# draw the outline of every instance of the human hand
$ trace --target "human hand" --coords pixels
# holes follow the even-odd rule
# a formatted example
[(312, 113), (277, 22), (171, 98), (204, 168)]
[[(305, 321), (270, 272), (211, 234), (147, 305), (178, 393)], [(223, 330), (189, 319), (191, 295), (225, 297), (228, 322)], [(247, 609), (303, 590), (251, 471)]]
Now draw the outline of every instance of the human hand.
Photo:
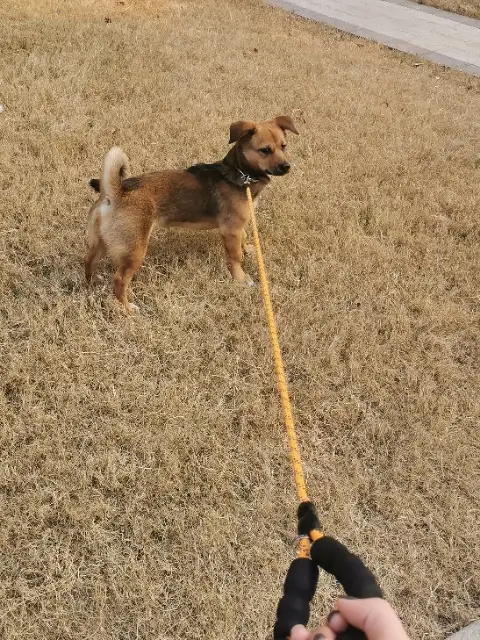
[(350, 625), (364, 632), (369, 640), (410, 640), (396, 614), (387, 602), (379, 598), (356, 599), (352, 598), (340, 598), (336, 604), (336, 610), (329, 615), (326, 625), (319, 627), (311, 632), (301, 625), (297, 625), (291, 630), (290, 640), (333, 640), (341, 638), (341, 633)]

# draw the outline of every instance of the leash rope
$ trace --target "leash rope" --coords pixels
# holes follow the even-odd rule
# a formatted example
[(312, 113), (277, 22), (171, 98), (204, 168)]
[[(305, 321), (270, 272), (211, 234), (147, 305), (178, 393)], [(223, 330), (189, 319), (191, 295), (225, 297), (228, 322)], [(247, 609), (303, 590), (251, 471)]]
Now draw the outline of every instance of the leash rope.
[[(357, 598), (384, 597), (374, 576), (361, 560), (335, 539), (324, 535), (320, 528), (314, 505), (309, 501), (295, 428), (283, 361), (271, 299), (251, 191), (249, 185), (245, 184), (248, 203), (250, 209), (253, 237), (257, 256), (259, 276), (274, 360), (278, 388), (282, 405), (295, 484), (300, 505), (298, 511), (300, 538), (298, 548), (298, 558), (291, 563), (284, 585), (283, 595), (278, 604), (276, 622), (274, 628), (274, 640), (289, 640), (291, 629), (297, 624), (307, 625), (309, 619), (310, 602), (316, 590), (318, 575), (318, 568), (322, 568), (335, 577), (343, 586), (348, 596)], [(346, 630), (337, 635), (338, 640), (367, 640), (365, 633), (349, 625)], [(308, 526), (316, 527), (307, 532), (300, 524), (303, 517), (311, 517)], [(311, 560), (304, 561), (310, 557), (311, 543), (314, 543)]]
[[(246, 193), (250, 209), (253, 238), (257, 256), (259, 276), (273, 356), (278, 388), (282, 406), (294, 478), (298, 499), (300, 503), (309, 501), (301, 458), (287, 383), (276, 323), (271, 300), (269, 285), (264, 262), (253, 201), (250, 188), (247, 184)], [(300, 538), (299, 543), (298, 557), (309, 557), (310, 542), (309, 538)], [(324, 536), (322, 532), (315, 530), (310, 533), (310, 539), (314, 541)]]

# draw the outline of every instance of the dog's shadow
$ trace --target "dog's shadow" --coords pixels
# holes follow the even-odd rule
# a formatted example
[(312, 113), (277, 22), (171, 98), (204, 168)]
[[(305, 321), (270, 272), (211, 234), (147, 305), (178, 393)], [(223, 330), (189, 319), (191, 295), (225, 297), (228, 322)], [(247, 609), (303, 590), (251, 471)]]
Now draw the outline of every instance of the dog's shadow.
[[(179, 275), (197, 274), (202, 273), (210, 278), (221, 278), (228, 276), (228, 272), (222, 240), (217, 230), (211, 230), (157, 229), (152, 235), (146, 255), (141, 267), (135, 275), (135, 280), (149, 279), (145, 272), (155, 273), (165, 278), (175, 279)], [(93, 284), (99, 286), (107, 286), (115, 270), (113, 263), (109, 260), (108, 256), (104, 256), (96, 267)], [(250, 272), (255, 271), (255, 266), (251, 264), (252, 258), (246, 253), (245, 258), (247, 268)]]
[(223, 256), (223, 251), (218, 232), (212, 231), (190, 231), (170, 229), (163, 229), (158, 231), (152, 239), (144, 262), (162, 270), (164, 273), (197, 261), (208, 263), (219, 263)]

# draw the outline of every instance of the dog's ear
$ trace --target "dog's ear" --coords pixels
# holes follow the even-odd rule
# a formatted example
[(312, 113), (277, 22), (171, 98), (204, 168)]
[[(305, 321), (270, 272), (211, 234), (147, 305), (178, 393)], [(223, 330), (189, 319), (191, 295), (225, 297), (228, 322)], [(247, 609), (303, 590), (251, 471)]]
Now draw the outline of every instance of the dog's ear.
[(247, 134), (253, 135), (255, 131), (256, 127), (255, 123), (251, 121), (245, 121), (244, 120), (235, 122), (230, 125), (230, 135), (229, 144), (233, 143), (237, 141), (242, 137)]
[(287, 130), (293, 133), (298, 135), (298, 132), (295, 126), (293, 119), (289, 116), (279, 116), (272, 119), (272, 122), (282, 129), (283, 131)]
[(98, 179), (92, 179), (89, 181), (89, 185), (97, 192), (100, 192), (100, 180)]

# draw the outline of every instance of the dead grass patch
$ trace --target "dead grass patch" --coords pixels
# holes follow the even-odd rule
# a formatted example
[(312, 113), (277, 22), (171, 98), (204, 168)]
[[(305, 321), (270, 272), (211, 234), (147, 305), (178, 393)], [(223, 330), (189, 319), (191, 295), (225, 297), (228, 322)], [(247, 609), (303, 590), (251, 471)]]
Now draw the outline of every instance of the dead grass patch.
[[(327, 528), (367, 560), (416, 639), (439, 639), (479, 615), (479, 289), (479, 81), (429, 64), (414, 69), (409, 58), (251, 1), (134, 3), (12, 2), (1, 8), (0, 102), (7, 108), (0, 116), (2, 213), (0, 217), (1, 362), (0, 571), (1, 627), (5, 639), (266, 638), (286, 568), (293, 555), (295, 499), (279, 412), (259, 291), (237, 287), (226, 274), (221, 247), (216, 235), (182, 232), (158, 233), (134, 287), (142, 313), (132, 321), (120, 314), (107, 285), (88, 292), (82, 275), (85, 217), (91, 197), (86, 181), (99, 173), (105, 151), (117, 142), (129, 153), (135, 172), (217, 159), (227, 150), (228, 123), (240, 117), (261, 118), (284, 112), (296, 115), (302, 135), (290, 142), (293, 174), (276, 182), (264, 197), (259, 216), (309, 484)], [(322, 578), (315, 613), (324, 615), (334, 596), (334, 585)]]
[(478, 19), (480, 18), (480, 0), (412, 0), (418, 3), (438, 8), (443, 10)]

